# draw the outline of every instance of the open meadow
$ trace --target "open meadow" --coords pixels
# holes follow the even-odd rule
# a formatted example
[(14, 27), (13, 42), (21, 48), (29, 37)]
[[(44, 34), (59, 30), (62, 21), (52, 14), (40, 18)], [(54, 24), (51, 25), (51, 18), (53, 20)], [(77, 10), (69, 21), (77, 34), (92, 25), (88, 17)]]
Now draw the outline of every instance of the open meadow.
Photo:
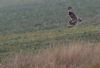
[[(11, 0), (5, 1), (7, 0), (1, 0), (0, 3), (0, 68), (100, 68), (100, 54), (99, 56), (100, 50), (100, 1), (98, 0), (73, 0), (75, 1), (69, 0), (28, 0), (30, 1), (24, 0)], [(68, 25), (69, 18), (67, 14), (67, 8), (68, 6), (72, 6), (74, 8), (75, 12), (78, 16), (82, 18), (82, 22), (77, 24), (73, 27), (69, 28)]]

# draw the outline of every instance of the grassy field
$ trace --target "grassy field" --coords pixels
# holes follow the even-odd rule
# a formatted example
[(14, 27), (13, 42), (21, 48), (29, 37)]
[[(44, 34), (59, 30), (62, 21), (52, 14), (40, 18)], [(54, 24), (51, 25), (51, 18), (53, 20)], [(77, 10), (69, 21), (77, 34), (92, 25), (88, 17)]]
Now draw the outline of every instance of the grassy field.
[(2, 57), (6, 57), (7, 55), (15, 53), (19, 53), (20, 51), (27, 52), (35, 52), (39, 50), (51, 47), (54, 47), (54, 45), (57, 46), (54, 44), (66, 44), (70, 43), (74, 41), (74, 42), (81, 41), (95, 43), (100, 42), (100, 25), (96, 25), (98, 26), (91, 26), (83, 28), (84, 27), (76, 27), (70, 28), (66, 27), (58, 28), (47, 30), (42, 30), (34, 32), (29, 32), (18, 34), (2, 35), (0, 35), (0, 56), (2, 60)]
[[(78, 42), (84, 42), (82, 45), (86, 43), (91, 43), (96, 44), (100, 42), (100, 19), (99, 21), (100, 15), (100, 1), (98, 0), (73, 0), (75, 1), (67, 0), (29, 0), (30, 1), (24, 0), (11, 0), (7, 1), (3, 0), (5, 1), (0, 1), (1, 5), (0, 3), (0, 62), (4, 61), (8, 56), (13, 55), (17, 53), (23, 52), (26, 53), (32, 52), (33, 53), (37, 53), (41, 50), (42, 50), (55, 47), (57, 46), (58, 47), (62, 45), (66, 46), (73, 42), (77, 43)], [(72, 6), (74, 8), (77, 15), (82, 18), (82, 23), (70, 28), (67, 26), (68, 22), (67, 8), (68, 6)], [(88, 44), (87, 45), (88, 47)]]
[[(3, 0), (6, 2), (0, 2), (1, 3), (0, 5), (2, 5), (3, 3), (8, 6), (3, 7), (0, 8), (0, 34), (7, 34), (18, 33), (31, 32), (41, 30), (55, 28), (59, 27), (63, 27), (67, 25), (66, 23), (68, 22), (67, 7), (71, 5), (74, 9), (76, 14), (80, 17), (81, 17), (83, 21), (86, 21), (83, 23), (88, 23), (92, 20), (94, 21), (90, 23), (93, 23), (100, 24), (99, 22), (100, 12), (99, 13), (100, 9), (100, 7), (99, 9), (100, 4), (99, 0), (92, 0), (92, 1), (90, 0), (86, 1), (88, 0), (81, 1), (83, 0), (77, 0), (73, 1), (69, 0), (59, 0), (61, 1), (57, 0), (29, 0), (29, 2), (28, 2), (25, 0), (21, 1), (23, 0), (9, 0), (7, 1)], [(99, 16), (97, 20), (96, 20), (93, 18), (97, 16), (98, 14)], [(10, 3), (11, 5), (9, 5), (9, 6), (5, 3)], [(13, 1), (14, 3), (14, 4), (16, 3), (16, 5), (14, 5), (13, 6)], [(17, 2), (18, 2), (19, 2), (18, 5)]]
[(28, 53), (29, 54), (23, 53), (19, 53), (12, 56), (4, 61), (5, 62), (4, 64), (0, 64), (0, 67), (3, 68), (38, 68), (36, 67), (41, 68), (100, 68), (100, 43), (96, 44), (98, 43), (94, 44), (90, 43), (84, 43), (84, 44), (82, 43), (74, 42), (66, 46), (64, 45), (60, 45), (60, 47), (53, 48), (49, 49), (47, 49), (41, 52), (36, 54)]

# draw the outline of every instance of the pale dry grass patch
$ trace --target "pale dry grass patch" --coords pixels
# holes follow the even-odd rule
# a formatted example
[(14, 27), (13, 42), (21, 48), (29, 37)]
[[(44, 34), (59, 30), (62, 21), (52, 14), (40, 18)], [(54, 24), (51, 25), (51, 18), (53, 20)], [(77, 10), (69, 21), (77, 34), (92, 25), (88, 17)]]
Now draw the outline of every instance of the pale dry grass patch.
[(73, 44), (69, 44), (69, 46), (62, 46), (49, 49), (44, 50), (44, 51), (37, 54), (21, 54), (23, 53), (17, 54), (8, 60), (7, 61), (7, 62), (1, 65), (0, 68), (100, 68), (100, 44), (93, 44), (87, 43), (89, 44), (83, 43), (85, 44), (75, 43), (71, 43)]

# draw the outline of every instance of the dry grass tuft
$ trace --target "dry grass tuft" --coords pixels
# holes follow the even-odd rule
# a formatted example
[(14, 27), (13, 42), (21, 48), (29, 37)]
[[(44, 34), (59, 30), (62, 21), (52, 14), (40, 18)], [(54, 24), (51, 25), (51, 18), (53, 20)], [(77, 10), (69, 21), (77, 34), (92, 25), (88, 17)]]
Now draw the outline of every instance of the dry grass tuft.
[(73, 44), (75, 45), (71, 45), (66, 47), (64, 46), (65, 47), (60, 47), (47, 50), (46, 50), (41, 53), (36, 54), (38, 55), (28, 54), (18, 54), (14, 56), (15, 57), (8, 59), (10, 60), (0, 66), (0, 68), (100, 68), (100, 44), (94, 44), (96, 45), (88, 44)]

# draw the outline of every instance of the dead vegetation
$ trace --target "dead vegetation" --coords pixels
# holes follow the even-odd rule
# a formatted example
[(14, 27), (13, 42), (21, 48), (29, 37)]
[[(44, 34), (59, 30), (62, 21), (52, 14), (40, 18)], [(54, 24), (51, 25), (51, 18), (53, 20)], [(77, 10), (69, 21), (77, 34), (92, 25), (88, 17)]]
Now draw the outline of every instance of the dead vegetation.
[(80, 44), (76, 43), (78, 44), (70, 44), (70, 46), (57, 47), (55, 48), (44, 50), (44, 51), (34, 55), (35, 54), (22, 54), (24, 53), (16, 54), (15, 56), (11, 56), (13, 57), (8, 59), (10, 60), (6, 60), (6, 62), (4, 64), (0, 65), (0, 68), (100, 68), (100, 44), (89, 44), (91, 43), (86, 44), (82, 44), (78, 43)]

